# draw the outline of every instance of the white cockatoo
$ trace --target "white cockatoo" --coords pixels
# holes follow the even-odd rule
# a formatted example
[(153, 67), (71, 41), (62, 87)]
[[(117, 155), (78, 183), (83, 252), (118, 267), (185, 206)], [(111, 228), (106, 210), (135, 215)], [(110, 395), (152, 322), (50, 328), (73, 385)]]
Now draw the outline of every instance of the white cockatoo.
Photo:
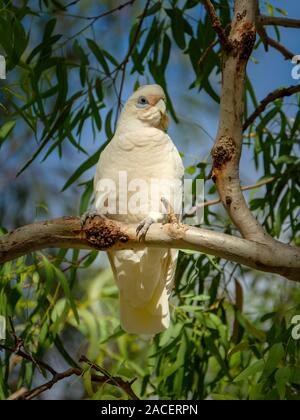
[[(168, 122), (166, 114), (166, 99), (163, 89), (158, 85), (146, 85), (140, 87), (128, 100), (120, 116), (115, 134), (100, 156), (94, 180), (95, 201), (96, 211), (83, 216), (83, 224), (87, 217), (97, 214), (104, 215), (112, 219), (129, 223), (138, 223), (137, 234), (140, 240), (144, 239), (151, 224), (155, 222), (163, 222), (167, 216), (160, 199), (164, 197), (177, 209), (176, 214), (180, 213), (182, 198), (182, 183), (184, 170), (181, 158), (172, 140), (166, 133)], [(172, 288), (178, 254), (178, 250), (163, 248), (150, 248), (145, 246), (143, 249), (110, 251), (107, 252), (120, 293), (120, 315), (122, 328), (129, 333), (153, 335), (168, 328), (170, 319), (169, 312), (169, 297)]]

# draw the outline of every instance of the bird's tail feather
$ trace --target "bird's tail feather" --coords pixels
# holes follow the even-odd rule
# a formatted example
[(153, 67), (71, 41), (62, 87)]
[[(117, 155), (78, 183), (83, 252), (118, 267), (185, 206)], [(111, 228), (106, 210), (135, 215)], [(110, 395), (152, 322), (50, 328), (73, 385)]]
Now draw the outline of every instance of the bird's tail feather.
[(108, 252), (109, 257), (120, 292), (120, 310), (121, 324), (124, 330), (130, 333), (141, 334), (155, 334), (168, 328), (170, 320), (169, 309), (169, 296), (172, 288), (177, 258), (178, 250), (147, 248), (137, 251), (129, 250)]

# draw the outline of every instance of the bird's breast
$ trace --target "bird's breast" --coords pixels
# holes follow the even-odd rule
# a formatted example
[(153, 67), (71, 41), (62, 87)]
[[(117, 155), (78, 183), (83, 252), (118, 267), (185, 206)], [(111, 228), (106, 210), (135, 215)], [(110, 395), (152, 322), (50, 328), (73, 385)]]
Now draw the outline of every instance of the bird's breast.
[[(166, 195), (170, 197), (174, 196), (174, 191), (180, 191), (180, 186), (182, 173), (178, 169), (178, 159), (180, 160), (178, 152), (175, 146), (168, 135), (160, 130), (154, 129), (141, 132), (130, 132), (120, 136), (115, 136), (103, 153), (98, 165), (97, 176), (97, 180), (106, 179), (112, 180), (116, 187), (116, 192), (117, 208), (120, 208), (120, 201), (125, 199), (127, 205), (122, 204), (126, 211), (121, 214), (110, 214), (110, 216), (119, 220), (135, 223), (145, 218), (151, 212), (161, 211), (161, 207), (160, 198)], [(138, 211), (136, 211), (139, 206), (142, 208)], [(172, 185), (177, 182), (177, 187)], [(145, 203), (145, 210), (142, 209)]]

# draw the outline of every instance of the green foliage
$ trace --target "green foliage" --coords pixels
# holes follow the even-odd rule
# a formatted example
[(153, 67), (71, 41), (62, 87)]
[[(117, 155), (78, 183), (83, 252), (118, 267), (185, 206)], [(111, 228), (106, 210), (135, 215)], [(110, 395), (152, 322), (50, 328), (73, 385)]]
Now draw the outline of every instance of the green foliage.
[[(127, 335), (119, 326), (118, 307), (118, 293), (109, 270), (101, 269), (96, 252), (58, 250), (34, 254), (3, 265), (0, 270), (0, 314), (6, 317), (8, 325), (7, 347), (14, 347), (14, 333), (22, 339), (27, 352), (40, 359), (45, 358), (54, 364), (57, 357), (68, 366), (77, 366), (81, 353), (113, 374), (126, 379), (139, 378), (132, 387), (141, 398), (238, 400), (249, 399), (295, 400), (300, 398), (299, 342), (292, 339), (290, 319), (300, 311), (298, 287), (283, 285), (284, 299), (269, 285), (275, 277), (261, 275), (216, 258), (181, 251), (172, 301), (172, 323), (168, 330), (152, 339)], [(130, 81), (135, 80), (137, 86), (145, 75), (163, 86), (167, 93), (169, 110), (174, 120), (179, 121), (167, 79), (174, 66), (173, 55), (180, 57), (193, 71), (193, 81), (189, 89), (203, 91), (212, 103), (218, 103), (221, 72), (220, 47), (210, 21), (199, 1), (151, 1), (138, 34), (138, 27), (145, 2), (138, 2), (131, 12), (134, 16), (128, 31), (110, 36), (123, 39), (122, 52), (117, 53), (96, 34), (97, 25), (118, 18), (113, 14), (106, 17), (83, 20), (73, 17), (70, 32), (67, 17), (73, 11), (56, 1), (16, 2), (0, 0), (0, 53), (6, 56), (9, 80), (0, 82), (0, 110), (1, 114), (0, 151), (12, 138), (27, 130), (27, 158), (18, 163), (19, 175), (38, 160), (45, 160), (56, 154), (61, 158), (66, 156), (66, 145), (79, 152), (81, 164), (65, 181), (63, 192), (75, 188), (82, 193), (77, 211), (86, 211), (92, 199), (91, 172), (107, 142), (112, 137), (120, 110), (123, 72)], [(299, 204), (300, 200), (300, 171), (299, 148), (300, 97), (297, 97), (297, 111), (292, 117), (287, 114), (285, 100), (273, 102), (245, 134), (244, 143), (255, 162), (257, 173), (263, 174), (262, 179), (275, 178), (263, 190), (249, 194), (250, 208), (270, 234), (300, 246)], [(46, 378), (46, 372), (38, 372), (37, 365), (2, 350), (0, 354), (0, 399), (4, 399), (21, 386), (31, 388)], [(83, 383), (80, 397), (93, 399), (128, 398), (123, 391), (110, 385), (95, 386), (88, 372), (75, 383)], [(221, 211), (208, 207), (205, 213), (204, 224), (231, 234), (234, 229)], [(187, 173), (194, 179), (207, 177), (211, 165), (204, 159), (188, 167)], [(248, 78), (246, 86), (245, 119), (258, 104), (254, 87)], [(214, 2), (224, 28), (230, 23), (231, 13), (228, 0)], [(93, 153), (87, 153), (86, 129), (102, 140)], [(63, 390), (61, 397), (73, 397), (73, 382)], [(267, 2), (267, 13), (285, 13)], [(208, 196), (215, 198), (215, 185), (208, 183)], [(102, 1), (100, 12), (109, 10), (110, 2)], [(244, 295), (245, 285), (251, 281), (251, 286)]]

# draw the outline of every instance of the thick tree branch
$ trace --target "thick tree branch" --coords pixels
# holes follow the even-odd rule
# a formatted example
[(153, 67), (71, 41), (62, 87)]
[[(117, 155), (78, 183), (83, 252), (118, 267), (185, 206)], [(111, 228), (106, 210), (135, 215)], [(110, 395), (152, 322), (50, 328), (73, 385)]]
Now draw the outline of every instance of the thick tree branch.
[(292, 85), (292, 86), (285, 88), (277, 89), (266, 96), (260, 103), (260, 104), (254, 111), (247, 119), (244, 123), (243, 125), (243, 129), (244, 131), (254, 122), (256, 118), (262, 114), (268, 105), (278, 99), (290, 96), (296, 93), (300, 92), (300, 85)]
[(249, 210), (241, 190), (239, 174), (239, 164), (241, 155), (243, 138), (243, 129), (242, 124), (244, 109), (244, 92), (247, 62), (252, 52), (256, 37), (255, 25), (257, 9), (257, 2), (253, 0), (236, 0), (234, 14), (229, 38), (234, 48), (231, 52), (224, 52), (222, 78), (222, 87), (220, 107), (220, 120), (215, 145), (212, 151), (213, 163), (213, 171), (212, 178), (215, 182), (221, 199), (231, 219), (240, 231), (244, 238), (258, 242), (268, 243), (268, 235)]
[(88, 222), (82, 231), (80, 224), (80, 219), (76, 217), (67, 217), (48, 221), (35, 223), (21, 227), (10, 233), (0, 237), (0, 264), (31, 252), (51, 247), (66, 248), (96, 249), (100, 250), (115, 249), (137, 249), (145, 246), (154, 247), (162, 247), (192, 250), (212, 255), (238, 263), (257, 270), (279, 274), (291, 280), (300, 281), (300, 249), (295, 247), (277, 242), (271, 246), (218, 232), (183, 225), (157, 224), (151, 226), (144, 243), (140, 243), (136, 235), (136, 225), (122, 223), (98, 217)]
[[(222, 202), (233, 222), (239, 230), (244, 238), (254, 243), (257, 249), (261, 246), (265, 246), (269, 250), (287, 250), (286, 246), (270, 237), (248, 208), (241, 189), (239, 173), (239, 168), (243, 139), (243, 129), (244, 95), (246, 71), (247, 64), (255, 43), (256, 33), (255, 26), (257, 21), (258, 5), (258, 0), (235, 0), (234, 16), (229, 39), (234, 47), (233, 51), (225, 52), (223, 57), (222, 88), (220, 107), (220, 120), (215, 145), (212, 151), (213, 163), (212, 178), (215, 182)], [(300, 280), (299, 271), (293, 272), (294, 280)], [(289, 264), (286, 259), (283, 265), (287, 267)], [(298, 255), (299, 249), (293, 248)]]
[(259, 20), (262, 25), (281, 26), (291, 28), (300, 28), (300, 20), (298, 19), (294, 19), (283, 17), (277, 17), (271, 16), (259, 15)]

